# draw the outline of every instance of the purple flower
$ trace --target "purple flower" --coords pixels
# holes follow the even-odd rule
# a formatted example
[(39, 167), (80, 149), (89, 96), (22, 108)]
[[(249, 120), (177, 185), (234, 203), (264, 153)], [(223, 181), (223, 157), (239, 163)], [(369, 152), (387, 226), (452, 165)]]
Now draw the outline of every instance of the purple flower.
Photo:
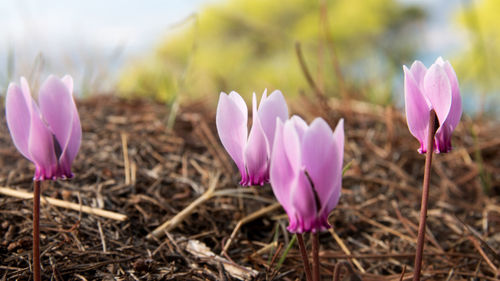
[(316, 232), (329, 228), (328, 215), (338, 203), (341, 190), (344, 137), (343, 119), (339, 122), (334, 133), (324, 119), (317, 118), (308, 126), (304, 120), (297, 116), (291, 118), (284, 123), (278, 119), (271, 160), (270, 180), (274, 194), (285, 210), (289, 218), (288, 230), (295, 233), (310, 232)]
[(63, 178), (71, 178), (73, 175), (71, 171), (71, 164), (79, 150), (82, 132), (78, 112), (72, 95), (73, 83), (71, 76), (67, 75), (60, 79), (52, 75), (41, 85), (38, 97), (38, 106), (33, 99), (26, 79), (22, 76), (20, 87), (14, 83), (9, 84), (6, 99), (6, 115), (8, 127), (15, 146), (26, 158), (34, 163), (36, 168), (34, 180), (39, 180)]
[(409, 70), (406, 66), (403, 66), (405, 77), (405, 105), (408, 127), (413, 136), (419, 140), (421, 146), (418, 151), (425, 154), (427, 150), (427, 141), (430, 113), (431, 109), (435, 111), (439, 125), (434, 138), (435, 153), (448, 152), (452, 149), (451, 142), (451, 135), (460, 120), (462, 112), (462, 104), (458, 82), (456, 75), (449, 61), (444, 61), (440, 56), (428, 70), (421, 61), (415, 61)]
[(221, 92), (217, 109), (216, 120), (216, 124), (219, 136), (224, 147), (237, 165), (242, 177), (240, 184), (245, 186), (258, 185), (262, 185), (269, 181), (269, 161), (276, 125), (276, 119), (280, 118), (285, 121), (288, 117), (288, 109), (282, 93), (277, 90), (272, 93), (267, 98), (267, 89), (263, 94), (257, 110), (257, 102), (255, 92), (253, 95), (253, 118), (252, 127), (249, 134), (247, 127), (248, 112), (246, 104), (240, 95), (234, 91), (228, 94)]

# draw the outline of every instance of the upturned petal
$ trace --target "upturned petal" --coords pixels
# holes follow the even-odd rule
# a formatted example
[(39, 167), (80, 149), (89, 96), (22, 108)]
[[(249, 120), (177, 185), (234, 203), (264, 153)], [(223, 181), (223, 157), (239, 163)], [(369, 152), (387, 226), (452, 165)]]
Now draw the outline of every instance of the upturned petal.
[(425, 75), (427, 71), (427, 69), (424, 64), (420, 61), (416, 60), (411, 66), (409, 71), (412, 75), (415, 80), (417, 86), (421, 89), (423, 88), (423, 83)]
[(28, 142), (28, 149), (32, 160), (35, 164), (36, 171), (35, 172), (35, 180), (55, 179), (59, 177), (58, 166), (54, 144), (54, 138), (51, 132), (47, 127), (38, 114), (32, 113), (31, 118), (30, 130)]
[(73, 78), (69, 75), (65, 75), (65, 76), (61, 78), (61, 80), (65, 85), (70, 93), (73, 94), (74, 84)]
[[(284, 125), (282, 120), (278, 119), (276, 121), (276, 132), (273, 145), (274, 148), (271, 153), (270, 180), (273, 188), (272, 189), (275, 196), (290, 217), (295, 217), (291, 203), (291, 198), (290, 193), (291, 187), (298, 172), (294, 167), (290, 161), (285, 148)], [(293, 145), (297, 147), (297, 144)]]
[[(73, 116), (70, 138), (66, 147), (63, 151), (60, 157), (60, 168), (63, 174), (67, 177), (72, 177), (73, 175), (71, 171), (71, 164), (75, 158), (77, 154), (80, 147), (82, 135), (82, 130), (79, 116), (73, 96), (72, 98)], [(73, 80), (71, 76), (67, 75), (60, 79), (65, 85), (72, 96), (73, 92)]]
[(293, 233), (298, 232), (298, 233), (314, 231), (318, 230), (319, 225), (316, 198), (309, 180), (304, 170), (302, 170), (294, 182), (291, 186), (290, 194), (291, 198), (291, 205), (295, 215), (296, 225), (291, 224), (286, 228)]
[(39, 92), (39, 104), (41, 113), (55, 137), (61, 150), (59, 152), (58, 158), (66, 150), (71, 136), (73, 124), (73, 115), (76, 114), (72, 96), (67, 87), (60, 79), (52, 75), (47, 78), (47, 79), (42, 85)]
[(30, 100), (26, 100), (21, 89), (15, 83), (10, 83), (7, 91), (6, 100), (6, 118), (8, 127), (14, 144), (24, 157), (32, 161), (28, 148), (28, 143), (31, 120), (31, 116), (29, 108), (29, 104), (31, 104), (31, 96)]
[(248, 131), (247, 127), (248, 111), (245, 102), (236, 92), (232, 92), (228, 95), (223, 92), (221, 92), (218, 104), (216, 116), (216, 125), (219, 136), (224, 147), (233, 160), (236, 164), (241, 174), (242, 178), (241, 183), (245, 185), (248, 181), (244, 160), (244, 151), (246, 144)]
[(443, 67), (448, 77), (449, 81), (451, 85), (452, 94), (450, 111), (445, 122), (450, 128), (452, 132), (455, 129), (459, 122), (462, 114), (462, 101), (460, 93), (459, 85), (458, 80), (456, 74), (449, 61), (445, 61)]
[[(288, 108), (285, 100), (282, 93), (278, 90), (276, 90), (270, 94), (269, 97), (266, 97), (266, 90), (264, 93), (261, 100), (258, 110), (258, 116), (264, 132), (270, 146), (273, 143), (275, 131), (276, 122), (276, 118), (280, 118), (283, 122), (288, 119)], [(256, 111), (253, 111), (255, 115)]]
[(338, 155), (333, 137), (333, 133), (327, 123), (321, 118), (316, 118), (311, 124), (305, 133), (301, 145), (302, 159), (305, 170), (308, 174), (312, 182), (318, 200), (320, 201), (316, 212), (319, 212), (322, 207), (326, 205), (328, 199), (333, 191), (332, 187), (336, 181), (341, 177), (337, 172), (341, 169), (337, 160)]
[(447, 74), (441, 66), (437, 64), (433, 64), (428, 70), (424, 78), (423, 90), (424, 94), (429, 100), (432, 107), (435, 111), (440, 125), (442, 125), (446, 119), (450, 111), (452, 98), (451, 87)]
[(462, 104), (460, 92), (457, 78), (455, 73), (451, 65), (448, 61), (443, 61), (440, 57), (436, 62), (442, 66), (446, 73), (448, 78), (451, 85), (451, 103), (450, 110), (446, 119), (440, 127), (436, 133), (435, 142), (436, 148), (436, 152), (443, 152), (445, 153), (451, 151), (452, 148), (451, 143), (451, 136), (453, 131), (459, 123), (461, 117), (462, 111)]
[(256, 96), (254, 92), (253, 97), (253, 123), (245, 150), (244, 159), (249, 180), (248, 185), (262, 185), (269, 181), (269, 172), (268, 168), (269, 156), (269, 148), (263, 128), (263, 126), (257, 113), (257, 105)]
[(344, 121), (342, 118), (337, 125), (333, 134), (334, 143), (336, 150), (334, 157), (335, 161), (337, 161), (337, 170), (333, 171), (334, 175), (338, 175), (337, 179), (333, 184), (332, 190), (333, 190), (328, 199), (326, 204), (320, 212), (321, 213), (325, 214), (327, 219), (330, 212), (337, 206), (340, 196), (341, 192), (342, 176), (344, 152), (344, 140), (345, 136), (344, 131)]
[(290, 118), (290, 119), (293, 124), (298, 135), (301, 141), (308, 127), (307, 123), (300, 117), (296, 115), (295, 115)]
[(294, 174), (288, 175), (294, 177), (288, 190), (288, 196), (290, 196), (290, 202), (291, 208), (296, 217), (297, 223), (295, 227), (288, 226), (289, 231), (294, 232), (299, 232), (310, 231), (313, 223), (317, 215), (317, 207), (315, 194), (303, 167), (303, 162), (301, 150), (301, 141), (295, 128), (295, 124), (289, 119), (285, 124), (283, 130), (285, 152)]
[(405, 76), (404, 81), (405, 91), (405, 110), (408, 127), (412, 135), (419, 141), (420, 145), (419, 153), (425, 153), (427, 149), (427, 144), (426, 142), (428, 131), (430, 109), (412, 73), (404, 65), (403, 67)]

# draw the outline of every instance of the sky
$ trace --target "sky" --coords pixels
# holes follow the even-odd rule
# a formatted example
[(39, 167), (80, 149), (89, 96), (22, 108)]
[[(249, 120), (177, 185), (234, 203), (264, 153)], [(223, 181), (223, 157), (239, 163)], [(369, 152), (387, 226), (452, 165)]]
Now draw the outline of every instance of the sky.
[[(33, 80), (38, 67), (61, 76), (69, 72), (74, 76), (76, 90), (84, 84), (93, 83), (94, 87), (104, 91), (110, 90), (112, 83), (97, 85), (102, 80), (111, 81), (119, 75), (120, 68), (126, 61), (143, 55), (154, 48), (159, 41), (178, 24), (199, 11), (206, 5), (216, 3), (225, 0), (146, 0), (142, 1), (124, 0), (88, 0), (84, 1), (68, 0), (0, 0), (0, 91), (4, 90), (9, 79), (15, 79), (21, 75), (27, 76)], [(403, 3), (423, 5), (430, 17), (423, 30), (423, 38), (426, 51), (419, 58), (427, 64), (432, 63), (437, 56), (450, 52), (463, 43), (464, 34), (457, 31), (452, 23), (453, 14), (460, 6), (460, 0), (398, 0)], [(15, 66), (14, 72), (8, 77), (7, 63), (9, 55), (14, 58)]]
[[(29, 76), (40, 61), (39, 55), (43, 53), (44, 68), (63, 76), (62, 71), (72, 71), (77, 89), (81, 80), (90, 79), (88, 73), (97, 73), (110, 70), (115, 73), (126, 60), (151, 50), (162, 37), (174, 26), (198, 11), (206, 4), (216, 2), (216, 0), (146, 0), (142, 1), (122, 0), (88, 0), (84, 1), (68, 0), (46, 0), (42, 1), (32, 0), (0, 0), (0, 83), (6, 80), (8, 55), (13, 55), (15, 59), (15, 71), (12, 76), (17, 77), (21, 75)], [(6, 86), (0, 84), (1, 89)]]

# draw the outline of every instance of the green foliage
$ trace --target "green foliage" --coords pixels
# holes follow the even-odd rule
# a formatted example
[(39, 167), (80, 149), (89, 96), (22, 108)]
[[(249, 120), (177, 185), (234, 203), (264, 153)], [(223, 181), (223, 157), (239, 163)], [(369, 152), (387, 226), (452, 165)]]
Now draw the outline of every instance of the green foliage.
[(470, 2), (461, 13), (459, 16), (460, 23), (468, 29), (471, 38), (465, 52), (458, 56), (456, 68), (459, 76), (465, 80), (462, 81), (478, 86), (481, 94), (492, 93), (496, 88), (497, 92), (500, 85), (500, 79), (498, 75), (500, 71), (500, 1), (494, 0), (483, 0), (474, 5), (475, 1)]
[[(259, 96), (266, 87), (270, 90), (281, 89), (287, 97), (296, 95), (302, 90), (309, 90), (299, 65), (294, 48), (295, 42), (301, 42), (307, 63), (313, 75), (325, 92), (331, 95), (339, 95), (339, 82), (335, 74), (333, 61), (337, 59), (351, 91), (358, 94), (360, 98), (366, 98), (378, 102), (386, 102), (390, 100), (393, 75), (400, 69), (401, 59), (412, 53), (414, 43), (406, 37), (407, 23), (422, 17), (422, 13), (414, 8), (403, 7), (396, 0), (347, 0), (327, 1), (326, 8), (322, 10), (321, 2), (306, 0), (272, 1), (263, 0), (234, 0), (204, 9), (191, 24), (186, 25), (174, 34), (170, 34), (147, 60), (134, 62), (124, 71), (118, 86), (119, 92), (151, 97), (165, 101), (171, 101), (177, 98), (216, 98), (221, 90), (227, 92), (234, 90), (247, 97), (255, 91)], [(326, 22), (321, 15), (322, 11), (327, 13)], [(375, 81), (379, 86), (371, 88)]]

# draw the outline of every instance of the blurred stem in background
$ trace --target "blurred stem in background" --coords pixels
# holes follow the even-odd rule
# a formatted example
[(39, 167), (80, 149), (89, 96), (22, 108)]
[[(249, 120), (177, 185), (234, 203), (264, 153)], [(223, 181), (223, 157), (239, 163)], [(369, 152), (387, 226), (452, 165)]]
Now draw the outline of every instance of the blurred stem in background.
[(488, 102), (495, 96), (492, 94), (497, 94), (497, 102), (500, 84), (500, 76), (493, 73), (500, 73), (500, 28), (500, 17), (498, 16), (500, 12), (500, 1), (494, 0), (485, 0), (481, 1), (467, 0), (462, 0), (462, 11), (457, 15), (460, 23), (467, 29), (469, 38), (463, 52), (459, 53), (456, 59), (457, 64), (457, 74), (461, 83), (461, 88), (465, 88), (477, 95), (479, 99), (479, 107), (476, 112), (480, 115), (485, 111), (497, 110), (496, 105), (499, 103)]
[(477, 167), (479, 171), (479, 176), (483, 192), (486, 196), (491, 195), (491, 177), (487, 170), (486, 170), (484, 166), (484, 162), (479, 144), (479, 139), (478, 134), (479, 128), (477, 125), (473, 124), (471, 128), (471, 134), (473, 138), (474, 142), (474, 148), (475, 146), (474, 154), (475, 162), (477, 163)]

